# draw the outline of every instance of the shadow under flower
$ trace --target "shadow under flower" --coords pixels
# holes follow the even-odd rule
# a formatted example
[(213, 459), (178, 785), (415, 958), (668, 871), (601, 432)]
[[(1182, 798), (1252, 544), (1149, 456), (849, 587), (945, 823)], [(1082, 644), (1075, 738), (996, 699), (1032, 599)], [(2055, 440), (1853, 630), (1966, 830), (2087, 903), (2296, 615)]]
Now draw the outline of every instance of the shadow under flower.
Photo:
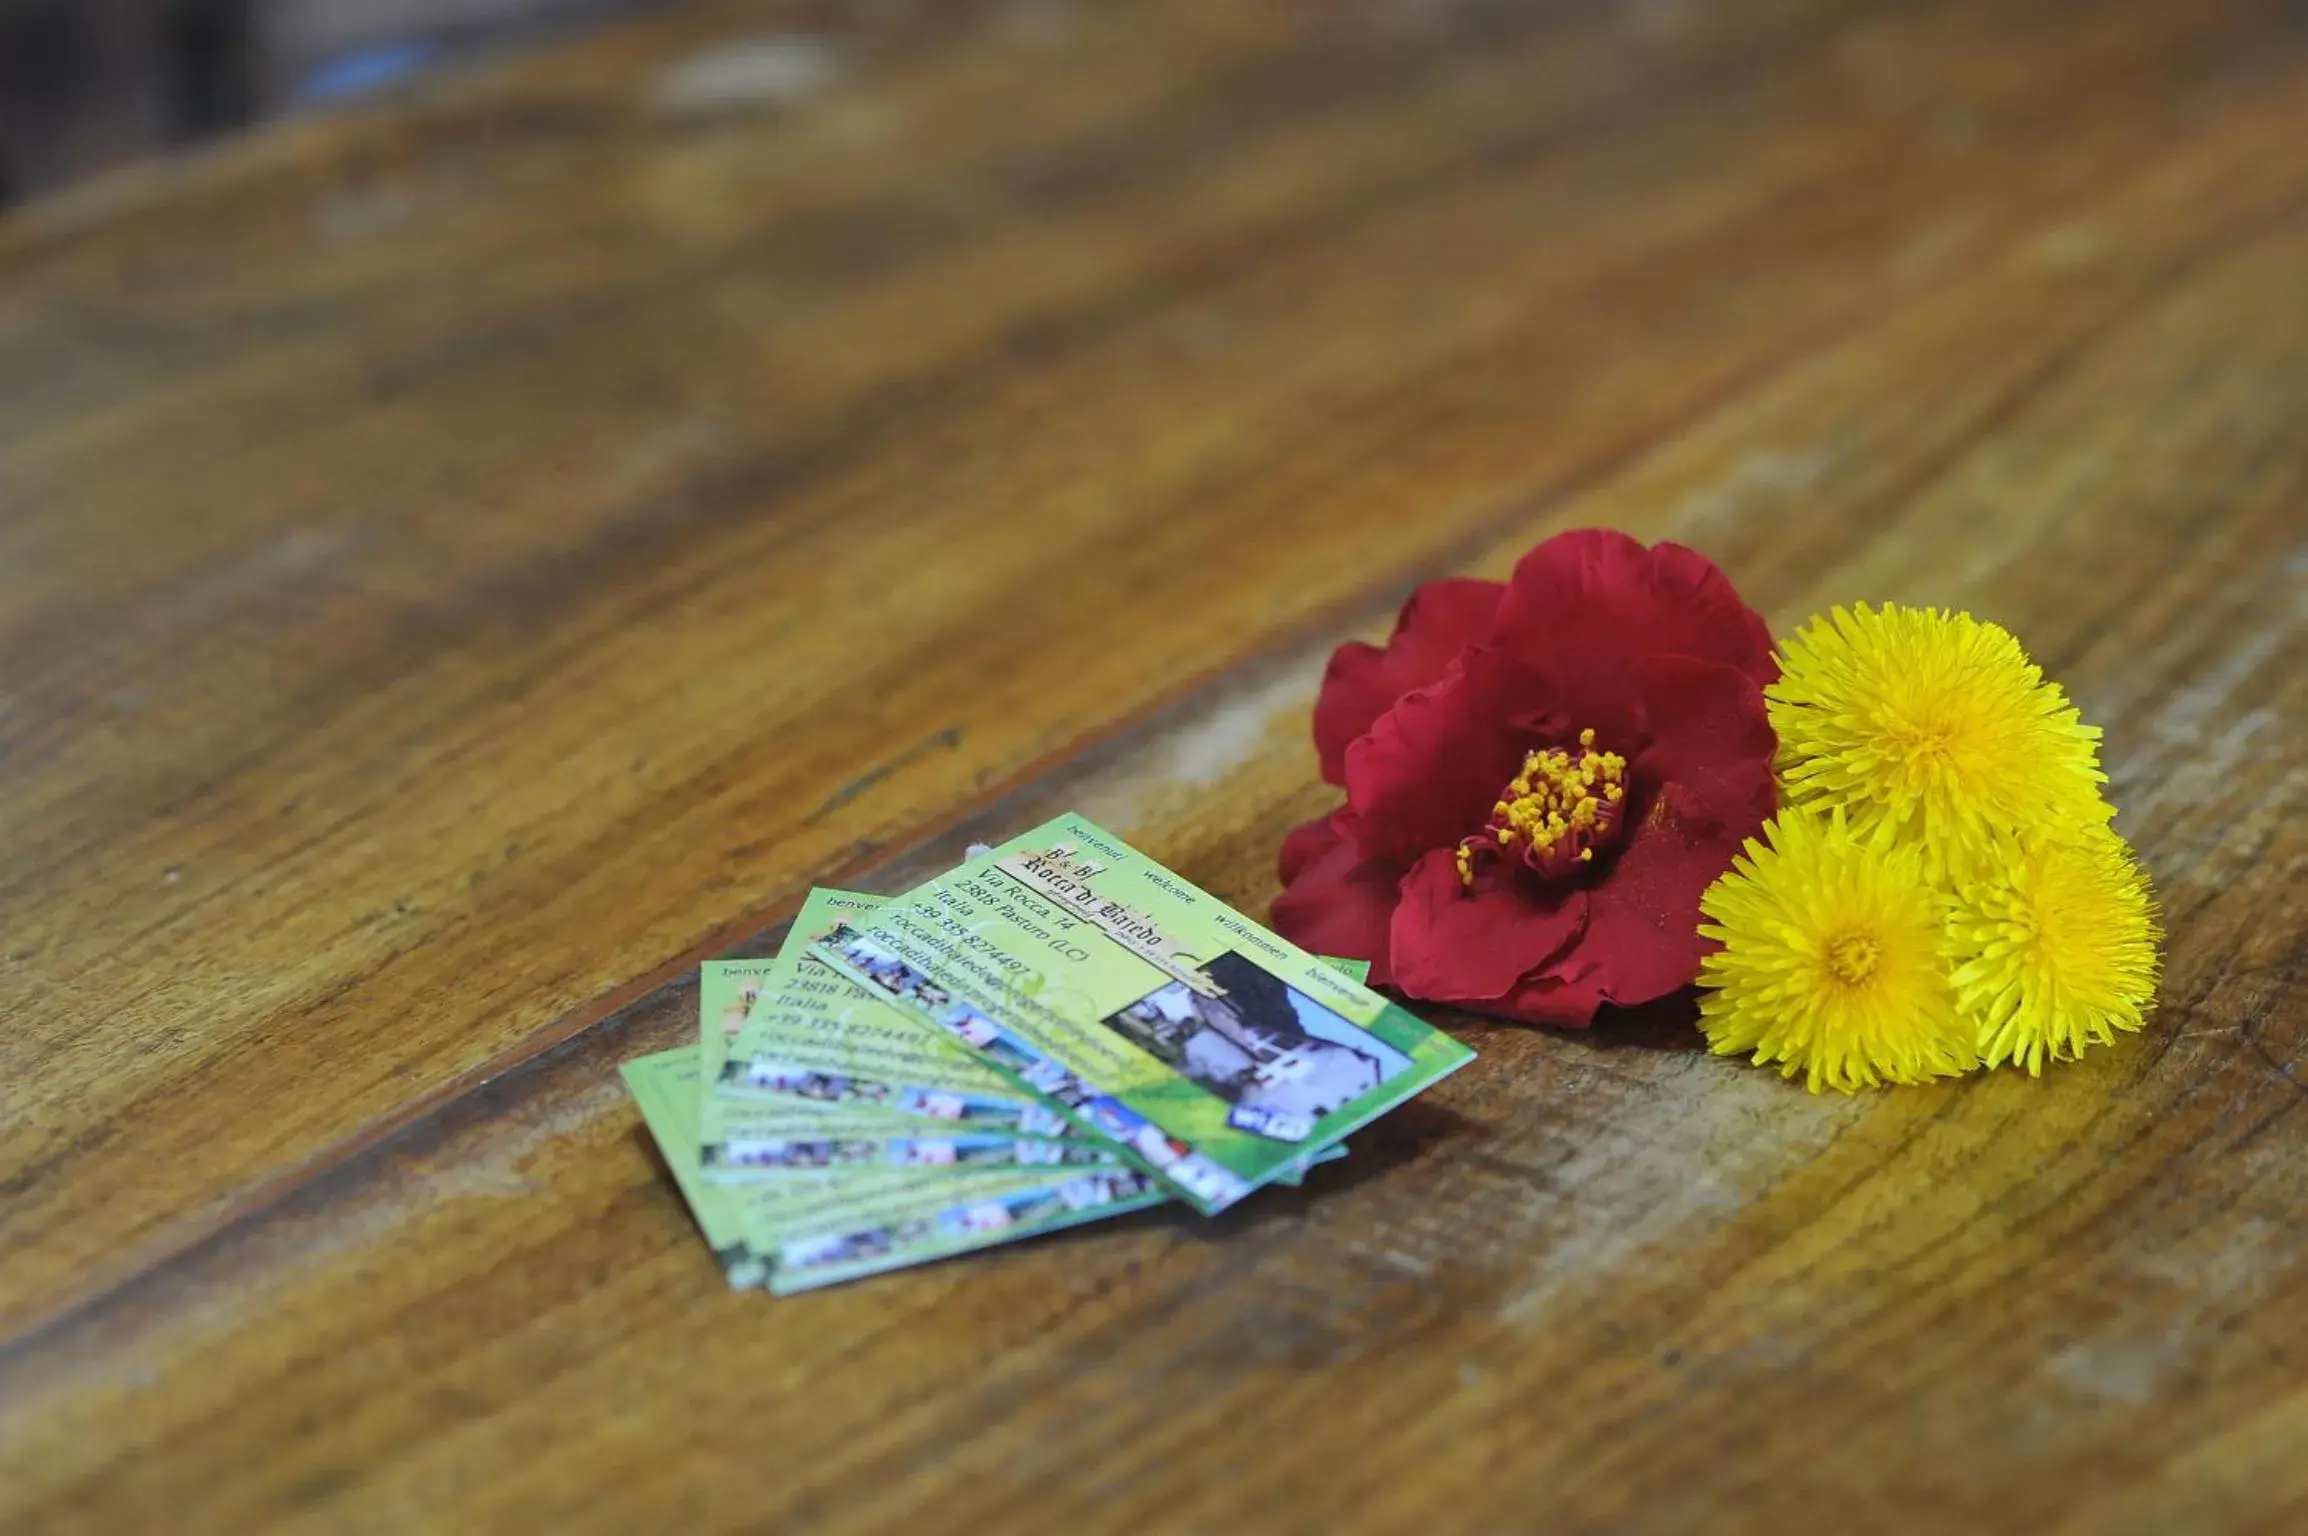
[(1548, 1028), (1545, 1032), (1564, 1041), (1600, 1050), (1631, 1049), (1676, 1052), (1704, 1052), (1708, 1042), (1699, 1027), (1699, 994), (1697, 988), (1686, 989), (1646, 1004), (1627, 1008), (1605, 1005), (1589, 1028), (1582, 1030)]

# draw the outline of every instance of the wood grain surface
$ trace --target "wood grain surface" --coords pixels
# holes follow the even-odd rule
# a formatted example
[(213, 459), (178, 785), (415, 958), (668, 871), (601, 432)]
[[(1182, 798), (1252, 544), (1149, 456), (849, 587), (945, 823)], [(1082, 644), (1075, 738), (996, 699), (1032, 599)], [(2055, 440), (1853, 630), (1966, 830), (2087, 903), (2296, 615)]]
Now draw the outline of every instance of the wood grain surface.
[[(0, 1518), (6, 1530), (1934, 1530), (2091, 1533), (2308, 1529), (2308, 1001), (2308, 20), (2296, 5), (2223, 0), (1253, 5), (999, 4), (686, 6), (502, 70), (104, 182), (0, 222)], [(1283, 830), (1327, 805), (1304, 726), (1324, 655), (1438, 572), (1501, 572), (1538, 536), (1589, 523), (1697, 544), (1780, 626), (1851, 597), (1959, 603), (2012, 626), (2105, 730), (2113, 792), (2167, 904), (2169, 978), (2147, 1034), (2055, 1074), (1824, 1100), (1703, 1053), (1680, 1005), (1565, 1034), (1452, 1018), (1482, 1059), (1308, 1179), (1214, 1222), (1163, 1213), (784, 1303), (727, 1294), (614, 1078), (619, 1061), (690, 1037), (699, 958), (766, 947), (813, 881), (902, 889), (985, 836), (1076, 806), (1255, 913)]]

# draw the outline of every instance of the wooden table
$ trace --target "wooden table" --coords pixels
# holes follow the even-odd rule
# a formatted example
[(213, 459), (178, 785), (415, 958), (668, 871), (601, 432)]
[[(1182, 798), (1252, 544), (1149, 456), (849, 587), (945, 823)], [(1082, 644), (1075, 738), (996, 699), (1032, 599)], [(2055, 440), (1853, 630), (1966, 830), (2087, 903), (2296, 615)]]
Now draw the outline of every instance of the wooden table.
[[(1170, 4), (681, 8), (370, 113), (305, 123), (18, 212), (0, 240), (0, 1522), (26, 1530), (1926, 1530), (2099, 1533), (2308, 1529), (2308, 1079), (2308, 794), (2308, 38), (2296, 6), (2217, 0), (1883, 4)], [(1843, 1100), (1705, 1055), (1674, 1010), (1585, 1035), (1453, 1022), (1482, 1060), (1309, 1180), (1214, 1222), (1159, 1215), (788, 1302), (726, 1293), (615, 1079), (619, 1061), (690, 1038), (699, 958), (769, 946), (811, 882), (902, 888), (980, 837), (1076, 806), (1257, 913), (1286, 827), (1326, 806), (1305, 727), (1322, 657), (1441, 571), (1501, 572), (1536, 537), (1588, 523), (1701, 546), (1779, 626), (1851, 597), (1960, 604), (2010, 624), (2107, 730), (2106, 765), (2170, 921), (2165, 1002), (2146, 1034), (2064, 1071)]]

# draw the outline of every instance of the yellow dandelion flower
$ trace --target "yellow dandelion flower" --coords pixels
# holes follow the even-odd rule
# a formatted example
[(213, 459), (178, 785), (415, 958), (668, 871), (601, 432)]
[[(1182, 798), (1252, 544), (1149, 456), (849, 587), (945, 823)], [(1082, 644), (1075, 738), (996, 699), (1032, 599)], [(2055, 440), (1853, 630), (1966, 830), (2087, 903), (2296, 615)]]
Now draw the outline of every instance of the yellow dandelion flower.
[(1861, 837), (1886, 829), (1895, 840), (1921, 842), (1928, 871), (1945, 872), (1974, 865), (1997, 830), (2075, 829), (2105, 823), (2112, 812), (2100, 795), (2099, 730), (2084, 724), (2058, 684), (2047, 681), (2007, 630), (1962, 613), (1888, 605), (1879, 610), (1861, 604), (1814, 618), (1783, 645), (1782, 678), (1766, 690), (1770, 720), (1780, 739), (1778, 766), (1787, 800), (1821, 810), (1842, 809)]
[(1857, 837), (1840, 810), (1827, 816), (1788, 806), (1764, 828), (1769, 846), (1755, 840), (1703, 897), (1701, 935), (1724, 946), (1701, 963), (1702, 1026), (1716, 1055), (1752, 1052), (1756, 1064), (1779, 1063), (1782, 1076), (1804, 1075), (1811, 1092), (1827, 1086), (1846, 1092), (1887, 1083), (1914, 1083), (1969, 1070), (1976, 1062), (1976, 1031), (1957, 1012), (1951, 986), (1945, 899), (1931, 886), (1916, 847)]
[(2160, 926), (2146, 876), (2129, 846), (2110, 827), (2100, 826), (2070, 837), (2003, 838), (1979, 874), (1959, 886), (1950, 914), (1950, 934), (1964, 960), (1952, 975), (1958, 1007), (1976, 1031), (1979, 1054), (1989, 1067), (2012, 1062), (2039, 1076), (2045, 1061), (2076, 1057), (2088, 1043), (2110, 1044), (2116, 1031), (2139, 1031), (2157, 990)]

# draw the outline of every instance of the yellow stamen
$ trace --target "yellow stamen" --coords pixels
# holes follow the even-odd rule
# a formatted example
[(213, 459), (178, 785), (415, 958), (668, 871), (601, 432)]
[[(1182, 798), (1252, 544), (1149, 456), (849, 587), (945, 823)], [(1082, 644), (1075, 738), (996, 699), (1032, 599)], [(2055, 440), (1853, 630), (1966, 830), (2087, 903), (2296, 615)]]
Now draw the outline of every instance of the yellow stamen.
[(1865, 932), (1850, 932), (1829, 943), (1825, 952), (1825, 968), (1834, 980), (1846, 986), (1859, 986), (1868, 981), (1877, 971), (1882, 948), (1875, 937)]
[(1579, 732), (1577, 750), (1553, 749), (1531, 751), (1493, 810), (1492, 820), (1482, 833), (1461, 843), (1456, 861), (1462, 885), (1472, 885), (1474, 853), (1481, 845), (1502, 852), (1522, 841), (1525, 861), (1543, 874), (1557, 877), (1576, 865), (1593, 863), (1593, 846), (1615, 831), (1624, 803), (1628, 780), (1626, 759), (1619, 754), (1595, 751), (1596, 733), (1590, 728)]

